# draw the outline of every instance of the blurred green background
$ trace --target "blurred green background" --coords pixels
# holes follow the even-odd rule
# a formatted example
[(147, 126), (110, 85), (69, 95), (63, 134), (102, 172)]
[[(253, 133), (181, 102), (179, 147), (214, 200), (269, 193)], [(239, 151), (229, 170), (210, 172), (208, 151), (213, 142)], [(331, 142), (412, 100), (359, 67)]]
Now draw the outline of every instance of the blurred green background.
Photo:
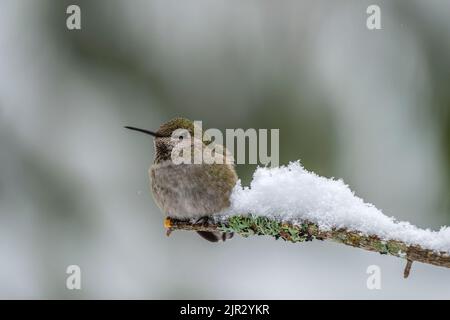
[[(231, 1), (117, 0), (63, 1), (1, 0), (0, 11), (0, 298), (347, 298), (450, 298), (450, 271), (416, 263), (409, 280), (402, 280), (402, 260), (326, 243), (290, 244), (263, 238), (237, 239), (218, 245), (208, 243), (191, 233), (178, 232), (166, 239), (161, 214), (150, 196), (147, 170), (153, 159), (152, 139), (124, 131), (123, 124), (153, 129), (176, 115), (202, 121), (205, 128), (280, 128), (280, 163), (300, 159), (305, 167), (327, 177), (343, 178), (359, 196), (396, 218), (435, 229), (450, 222), (450, 2), (445, 0), (363, 1), (271, 1), (265, 0)], [(67, 265), (78, 264), (82, 271), (82, 291), (68, 291), (65, 286)], [(70, 31), (66, 28), (66, 9), (69, 4), (79, 4), (82, 16), (82, 30)], [(382, 30), (369, 31), (366, 27), (366, 8), (374, 2), (381, 7)], [(382, 272), (382, 290), (367, 290), (367, 266), (379, 265)], [(238, 165), (237, 170), (244, 184), (249, 184), (255, 165)]]

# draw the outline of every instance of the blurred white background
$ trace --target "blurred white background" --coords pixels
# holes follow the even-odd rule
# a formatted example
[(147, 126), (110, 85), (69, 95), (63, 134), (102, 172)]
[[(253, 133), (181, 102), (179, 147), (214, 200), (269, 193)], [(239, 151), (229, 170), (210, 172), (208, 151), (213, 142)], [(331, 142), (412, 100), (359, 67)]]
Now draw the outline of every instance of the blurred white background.
[[(240, 238), (218, 245), (203, 241), (193, 233), (175, 232), (167, 239), (162, 223), (163, 216), (150, 197), (147, 169), (153, 160), (152, 139), (125, 132), (123, 124), (156, 130), (160, 123), (178, 115), (202, 121), (205, 127), (228, 128), (280, 128), (280, 162), (301, 159), (306, 168), (325, 176), (342, 178), (362, 197), (395, 218), (433, 229), (450, 224), (450, 6), (449, 0), (374, 1), (341, 0), (337, 1), (220, 1), (128, 0), (62, 1), (3, 0), (0, 4), (0, 298), (162, 298), (257, 299), (354, 298), (358, 299), (403, 298), (450, 298), (450, 270), (414, 263), (410, 279), (403, 280), (404, 261), (326, 242), (292, 244), (261, 237)], [(82, 291), (68, 291), (65, 286), (67, 265), (78, 264), (82, 271)], [(66, 9), (69, 4), (79, 4), (82, 14), (82, 30), (70, 31), (66, 28)], [(381, 8), (382, 30), (369, 31), (366, 27), (366, 8), (375, 2)], [(382, 273), (382, 290), (367, 290), (367, 266), (379, 265)], [(255, 166), (237, 166), (244, 184), (248, 184)]]

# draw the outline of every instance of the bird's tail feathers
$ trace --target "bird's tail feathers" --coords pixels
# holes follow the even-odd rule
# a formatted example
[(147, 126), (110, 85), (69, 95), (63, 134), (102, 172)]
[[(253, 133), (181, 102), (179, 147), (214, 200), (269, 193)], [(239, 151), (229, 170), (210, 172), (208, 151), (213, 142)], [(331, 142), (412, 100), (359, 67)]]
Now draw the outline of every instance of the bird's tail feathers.
[(234, 233), (230, 232), (222, 232), (218, 231), (214, 232), (206, 231), (197, 231), (198, 234), (203, 238), (208, 241), (213, 242), (225, 241), (232, 238), (234, 235)]

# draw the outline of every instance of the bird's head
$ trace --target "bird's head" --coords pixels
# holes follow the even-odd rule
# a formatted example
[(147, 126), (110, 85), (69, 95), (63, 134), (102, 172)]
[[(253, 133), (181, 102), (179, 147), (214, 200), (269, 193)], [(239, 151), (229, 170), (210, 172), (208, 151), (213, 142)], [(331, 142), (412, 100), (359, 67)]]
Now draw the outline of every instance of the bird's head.
[(199, 130), (202, 140), (203, 138), (203, 133), (201, 128), (196, 128), (193, 121), (183, 118), (175, 118), (160, 125), (157, 131), (153, 131), (127, 126), (125, 128), (150, 135), (154, 137), (155, 150), (156, 154), (155, 161), (157, 162), (171, 159), (172, 150), (176, 145), (180, 146), (187, 143), (193, 146), (194, 136), (194, 130)]

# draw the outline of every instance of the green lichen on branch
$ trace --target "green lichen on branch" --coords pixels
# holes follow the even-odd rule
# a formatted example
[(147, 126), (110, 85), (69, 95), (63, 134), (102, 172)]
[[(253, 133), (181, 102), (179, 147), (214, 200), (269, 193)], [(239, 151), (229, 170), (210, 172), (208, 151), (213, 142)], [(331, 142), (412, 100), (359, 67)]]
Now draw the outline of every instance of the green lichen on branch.
[(286, 241), (297, 242), (311, 241), (313, 238), (308, 230), (308, 224), (293, 225), (285, 223), (265, 217), (259, 216), (232, 216), (224, 223), (219, 223), (219, 230), (226, 232), (234, 232), (239, 234), (244, 237), (247, 237), (253, 235), (264, 235), (271, 236), (277, 239), (281, 238)]
[(311, 241), (315, 239), (320, 240), (329, 240), (362, 249), (398, 257), (410, 261), (416, 261), (430, 264), (438, 266), (450, 268), (450, 255), (446, 252), (438, 252), (431, 250), (422, 248), (416, 245), (409, 245), (397, 240), (384, 240), (376, 235), (366, 235), (357, 231), (351, 231), (343, 228), (341, 229), (321, 230), (318, 225), (307, 221), (299, 223), (292, 223), (262, 216), (245, 215), (245, 216), (235, 215), (223, 220), (204, 222), (198, 224), (189, 222), (170, 219), (170, 223), (165, 225), (171, 230), (214, 231), (233, 232), (245, 237), (257, 235), (264, 235), (296, 243), (301, 242)]

